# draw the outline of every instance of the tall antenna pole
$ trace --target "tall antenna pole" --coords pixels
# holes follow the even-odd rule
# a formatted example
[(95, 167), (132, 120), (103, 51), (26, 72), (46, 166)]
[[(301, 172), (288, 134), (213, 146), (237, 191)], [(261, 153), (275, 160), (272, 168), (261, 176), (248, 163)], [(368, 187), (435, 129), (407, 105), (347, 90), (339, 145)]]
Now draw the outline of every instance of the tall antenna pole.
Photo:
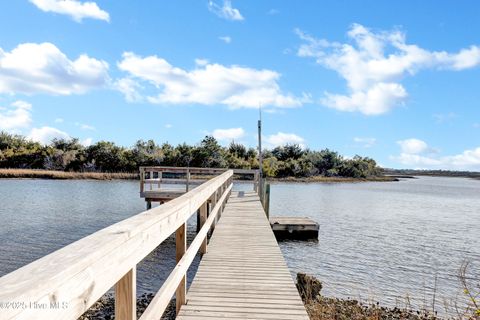
[(263, 165), (262, 167), (263, 160), (262, 153), (261, 134), (261, 111), (261, 105), (259, 105), (259, 111), (258, 130), (258, 143), (259, 161), (259, 168), (260, 178), (264, 177), (263, 176)]
[(258, 143), (259, 163), (259, 192), (261, 200), (263, 196), (263, 159), (262, 154), (261, 135), (261, 104), (259, 104), (259, 111), (258, 130)]

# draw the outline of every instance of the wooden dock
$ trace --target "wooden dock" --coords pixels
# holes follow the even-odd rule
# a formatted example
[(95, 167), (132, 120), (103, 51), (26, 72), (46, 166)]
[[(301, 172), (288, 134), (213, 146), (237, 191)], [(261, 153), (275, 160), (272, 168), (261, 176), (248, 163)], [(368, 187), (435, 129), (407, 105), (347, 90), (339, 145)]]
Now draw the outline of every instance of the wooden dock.
[(237, 192), (232, 194), (216, 227), (208, 247), (208, 253), (204, 255), (192, 284), (188, 292), (186, 305), (182, 306), (177, 319), (309, 319), (270, 226), (257, 194), (253, 192)]
[[(56, 320), (77, 319), (111, 288), (115, 287), (115, 320), (137, 320), (136, 309), (136, 266), (171, 235), (175, 233), (176, 251), (176, 265), (141, 316), (140, 320), (160, 319), (174, 295), (176, 299), (176, 308), (179, 319), (309, 319), (284, 260), (257, 194), (260, 188), (257, 180), (253, 180), (255, 192), (232, 192), (234, 170), (223, 170), (216, 176), (160, 206), (140, 213), (89, 235), (0, 278), (0, 301), (5, 302), (0, 313), (0, 319), (41, 319)], [(196, 276), (187, 294), (186, 274), (198, 252), (204, 254)], [(192, 242), (188, 245), (186, 235), (188, 219), (198, 213), (199, 230)], [(208, 236), (212, 229), (214, 234), (208, 243)], [(173, 168), (184, 173), (185, 168)]]
[(313, 220), (307, 217), (289, 217), (278, 216), (269, 218), (271, 227), (275, 235), (278, 240), (289, 239), (305, 240), (310, 239), (318, 239), (319, 228), (319, 224)]

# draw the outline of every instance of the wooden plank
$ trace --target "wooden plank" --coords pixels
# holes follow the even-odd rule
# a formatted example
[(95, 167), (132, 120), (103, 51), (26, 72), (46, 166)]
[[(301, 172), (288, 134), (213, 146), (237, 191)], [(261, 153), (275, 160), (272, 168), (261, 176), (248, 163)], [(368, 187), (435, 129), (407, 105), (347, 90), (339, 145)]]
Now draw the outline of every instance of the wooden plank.
[(132, 320), (136, 319), (136, 268), (133, 268), (124, 276), (119, 280), (115, 286), (115, 319), (122, 320)]
[(276, 241), (257, 194), (253, 192), (233, 192), (226, 205), (209, 243), (208, 253), (203, 256), (196, 275), (187, 294), (187, 304), (181, 307), (177, 318), (186, 320), (206, 318), (239, 319), (309, 319), (281, 252)]

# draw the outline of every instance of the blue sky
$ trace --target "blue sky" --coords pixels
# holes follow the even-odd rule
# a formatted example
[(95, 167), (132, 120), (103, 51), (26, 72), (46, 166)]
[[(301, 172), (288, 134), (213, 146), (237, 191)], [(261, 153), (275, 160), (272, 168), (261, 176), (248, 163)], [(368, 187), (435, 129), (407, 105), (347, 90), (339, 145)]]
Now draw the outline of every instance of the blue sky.
[(386, 167), (480, 170), (480, 89), (480, 22), (478, 15), (480, 4), (476, 1), (391, 1), (286, 1), (142, 1), (96, 1), (19, 0), (0, 2), (0, 129), (26, 135), (35, 140), (46, 142), (53, 137), (77, 137), (86, 144), (101, 140), (111, 140), (128, 147), (138, 139), (154, 139), (159, 142), (182, 143), (197, 143), (207, 134), (213, 134), (225, 145), (234, 140), (255, 147), (258, 106), (262, 104), (265, 144), (269, 147), (284, 143), (298, 143), (313, 149), (331, 148), (347, 156), (358, 154), (372, 157)]

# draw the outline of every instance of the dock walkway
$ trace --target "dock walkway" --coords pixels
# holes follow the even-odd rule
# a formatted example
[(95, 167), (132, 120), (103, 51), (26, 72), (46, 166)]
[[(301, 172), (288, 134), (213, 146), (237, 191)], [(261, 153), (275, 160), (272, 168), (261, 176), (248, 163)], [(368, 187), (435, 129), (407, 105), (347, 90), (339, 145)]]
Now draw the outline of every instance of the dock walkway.
[[(187, 174), (187, 185), (184, 193), (162, 204), (118, 222), (70, 244), (0, 278), (0, 301), (5, 302), (0, 314), (0, 320), (28, 320), (33, 319), (58, 320), (77, 319), (114, 286), (115, 290), (114, 314), (116, 320), (137, 320), (137, 265), (174, 233), (177, 263), (138, 320), (160, 319), (165, 310), (175, 295), (178, 319), (309, 319), (274, 236), (258, 195), (263, 188), (255, 171), (245, 172), (254, 176), (253, 184), (255, 192), (232, 192), (235, 170), (205, 169), (209, 173), (215, 171), (217, 175), (189, 191), (189, 172), (201, 173), (203, 169), (152, 167), (149, 171), (149, 180), (153, 180), (157, 174), (156, 181), (145, 181), (145, 175), (142, 168), (140, 194), (145, 190), (145, 183), (161, 185), (162, 173), (168, 170)], [(204, 256), (188, 293), (186, 274), (199, 251)], [(187, 221), (197, 214), (197, 236), (187, 244)], [(213, 229), (213, 234), (208, 244), (208, 233)]]
[(203, 257), (187, 295), (186, 304), (182, 306), (177, 319), (260, 319), (309, 319), (266, 216), (264, 212), (258, 196), (255, 192), (232, 192), (213, 234), (208, 246), (208, 251)]

